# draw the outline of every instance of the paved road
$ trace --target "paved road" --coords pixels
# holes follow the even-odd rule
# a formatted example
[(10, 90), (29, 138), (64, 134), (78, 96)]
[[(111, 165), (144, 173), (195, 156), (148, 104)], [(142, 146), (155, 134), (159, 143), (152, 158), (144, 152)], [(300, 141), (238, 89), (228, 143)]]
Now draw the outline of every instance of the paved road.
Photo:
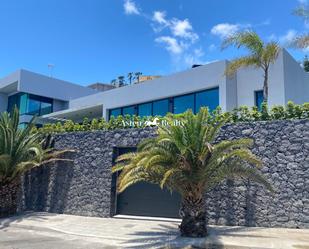
[(3, 249), (86, 249), (84, 248), (90, 249), (115, 248), (117, 247), (110, 246), (103, 243), (92, 241), (81, 237), (58, 233), (54, 233), (53, 231), (43, 232), (40, 231), (22, 228), (15, 228), (13, 229), (5, 229), (0, 232), (0, 248)]
[[(216, 248), (241, 249), (239, 248), (263, 249), (277, 248), (288, 249), (309, 249), (309, 230), (293, 229), (257, 228), (235, 227), (210, 227), (209, 231), (210, 235), (205, 239), (197, 239), (183, 238), (179, 237), (177, 226), (180, 224), (176, 221), (158, 221), (129, 219), (95, 218), (66, 215), (60, 215), (44, 213), (32, 213), (26, 215), (14, 217), (7, 219), (0, 219), (0, 249), (97, 249), (102, 248), (106, 249), (121, 248)], [(187, 247), (190, 245), (195, 245), (192, 247)]]

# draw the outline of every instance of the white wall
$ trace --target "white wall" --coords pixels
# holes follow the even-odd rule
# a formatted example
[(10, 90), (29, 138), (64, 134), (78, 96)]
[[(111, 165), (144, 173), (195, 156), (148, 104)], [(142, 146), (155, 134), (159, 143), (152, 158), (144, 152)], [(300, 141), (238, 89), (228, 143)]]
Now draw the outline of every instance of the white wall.
[(68, 107), (68, 103), (67, 101), (63, 101), (54, 99), (53, 102), (53, 112), (55, 112), (67, 109)]
[[(103, 116), (107, 118), (107, 114), (106, 110), (119, 107), (141, 103), (145, 102), (194, 92), (219, 86), (219, 103), (223, 110), (229, 109), (228, 104), (236, 104), (235, 96), (237, 92), (233, 91), (229, 92), (226, 87), (227, 81), (224, 73), (226, 65), (226, 61), (219, 61), (164, 77), (141, 83), (115, 89), (70, 101), (69, 108), (78, 108), (84, 106), (96, 105), (102, 103), (103, 105)], [(229, 81), (229, 86), (234, 84), (236, 85), (235, 81)], [(232, 95), (229, 97), (226, 95)]]
[[(238, 106), (246, 105), (249, 106), (255, 106), (255, 99), (254, 92), (263, 89), (263, 78), (264, 74), (262, 70), (251, 67), (249, 68), (243, 68), (237, 72), (237, 101)], [(278, 105), (282, 105), (285, 103), (284, 86), (283, 63), (283, 54), (284, 53), (280, 52), (277, 60), (274, 64), (270, 66), (269, 73), (269, 100), (269, 106)]]
[(309, 102), (309, 74), (305, 72), (303, 68), (300, 66), (299, 62), (295, 61), (294, 59), (288, 52), (284, 51), (284, 62), (285, 96), (285, 102), (292, 101), (295, 103), (299, 104), (303, 104), (305, 102)]
[(3, 112), (7, 110), (7, 106), (8, 98), (6, 94), (4, 94), (0, 93), (0, 112)]
[(309, 102), (309, 73), (305, 72), (304, 75), (304, 84), (303, 88), (304, 86), (303, 97), (303, 102)]
[(95, 90), (65, 81), (49, 77), (35, 73), (24, 70), (20, 70), (20, 74), (19, 91), (33, 94), (46, 97), (68, 101), (72, 99), (93, 94), (98, 92)]

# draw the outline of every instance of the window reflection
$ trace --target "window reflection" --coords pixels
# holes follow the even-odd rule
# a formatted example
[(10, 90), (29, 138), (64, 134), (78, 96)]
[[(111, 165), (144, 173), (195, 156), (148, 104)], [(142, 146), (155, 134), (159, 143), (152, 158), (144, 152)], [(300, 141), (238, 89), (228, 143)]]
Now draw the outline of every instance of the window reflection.
[(111, 109), (109, 113), (110, 113), (110, 118), (112, 116), (116, 117), (121, 115), (121, 108), (117, 108), (115, 109)]
[(210, 111), (212, 111), (216, 109), (219, 104), (219, 89), (217, 88), (213, 88), (215, 89), (210, 89), (196, 94), (196, 112), (199, 112), (200, 108), (203, 107), (208, 107)]
[(123, 108), (122, 114), (125, 115), (135, 115), (135, 106), (131, 106)]
[(143, 117), (148, 116), (152, 116), (152, 103), (145, 103), (147, 104), (142, 104), (138, 105), (138, 116)]
[(25, 93), (19, 93), (9, 96), (8, 101), (8, 112), (12, 112), (14, 107), (16, 106), (18, 108), (21, 115), (25, 114), (28, 115), (43, 115), (51, 113), (53, 110), (53, 100), (49, 98), (33, 95)]
[(165, 116), (169, 112), (176, 113), (174, 114), (182, 113), (190, 109), (195, 113), (199, 111), (201, 107), (208, 107), (211, 112), (219, 106), (219, 87), (186, 95), (173, 97), (165, 99), (153, 101), (153, 102), (142, 103), (137, 105), (119, 108), (109, 110), (109, 116), (128, 115), (134, 115), (136, 114), (142, 117), (147, 116)]
[(163, 99), (165, 100), (154, 101), (153, 104), (153, 116), (165, 116), (169, 111), (169, 100), (167, 99)]
[(259, 108), (257, 109), (261, 110), (262, 104), (264, 100), (263, 94), (263, 90), (258, 90), (260, 91), (255, 91), (255, 105)]
[(177, 97), (174, 98), (174, 104), (173, 113), (177, 114), (182, 113), (190, 109), (194, 112), (194, 94), (190, 94), (192, 95), (188, 95)]

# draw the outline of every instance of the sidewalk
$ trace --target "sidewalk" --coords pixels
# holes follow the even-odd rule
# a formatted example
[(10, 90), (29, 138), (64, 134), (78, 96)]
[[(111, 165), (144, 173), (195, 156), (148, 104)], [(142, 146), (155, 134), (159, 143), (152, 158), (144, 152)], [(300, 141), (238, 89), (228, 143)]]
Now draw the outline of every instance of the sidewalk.
[[(97, 218), (45, 213), (31, 213), (23, 215), (0, 220), (0, 248), (29, 249), (44, 248), (85, 248), (89, 249), (104, 248), (222, 248), (237, 249), (246, 248), (259, 249), (263, 248), (302, 249), (309, 249), (309, 230), (293, 229), (261, 228), (211, 226), (209, 229), (209, 236), (205, 239), (197, 239), (183, 238), (179, 237), (177, 227), (179, 222), (173, 221), (160, 221), (107, 218)], [(42, 248), (42, 241), (44, 241), (44, 245)]]

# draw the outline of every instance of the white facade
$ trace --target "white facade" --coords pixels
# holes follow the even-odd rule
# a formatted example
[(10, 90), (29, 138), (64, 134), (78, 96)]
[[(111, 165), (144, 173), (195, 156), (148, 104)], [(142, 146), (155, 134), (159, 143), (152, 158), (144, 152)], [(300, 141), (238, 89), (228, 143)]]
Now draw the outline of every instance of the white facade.
[[(94, 94), (98, 91), (65, 81), (49, 77), (39, 74), (31, 72), (26, 70), (21, 69), (1, 79), (0, 80), (0, 112), (6, 111), (8, 107), (8, 97), (17, 93), (25, 93), (43, 97), (49, 98), (53, 100), (53, 111), (59, 111), (68, 108), (68, 104), (70, 100), (84, 96)], [(25, 115), (21, 118), (21, 122), (27, 122), (31, 119), (32, 115)]]
[[(251, 106), (255, 106), (255, 91), (259, 91), (263, 89), (263, 71), (255, 68), (245, 68), (238, 71), (234, 77), (226, 77), (224, 74), (228, 61), (218, 61), (182, 72), (137, 84), (119, 88), (72, 100), (69, 103), (69, 109), (61, 112), (49, 115), (69, 119), (74, 118), (70, 113), (78, 113), (78, 109), (95, 108), (98, 114), (98, 108), (102, 108), (102, 113), (103, 117), (108, 118), (108, 110), (115, 108), (128, 106), (180, 95), (186, 94), (215, 87), (219, 87), (219, 104), (224, 111), (229, 111), (236, 107), (244, 105)], [(285, 105), (290, 99), (296, 103), (303, 103), (309, 101), (309, 75), (303, 69), (286, 50), (282, 50), (279, 55), (277, 61), (270, 67), (269, 74), (269, 106), (278, 105)]]
[[(224, 73), (229, 62), (225, 60), (222, 60), (194, 68), (167, 76), (137, 84), (117, 88), (102, 92), (95, 92), (94, 90), (67, 82), (32, 73), (27, 71), (21, 70), (1, 80), (0, 81), (0, 111), (6, 110), (6, 106), (8, 93), (14, 91), (25, 92), (43, 96), (49, 97), (54, 99), (54, 112), (48, 115), (44, 115), (42, 120), (49, 122), (53, 119), (71, 119), (76, 121), (80, 121), (85, 117), (91, 118), (100, 117), (108, 118), (109, 110), (116, 108), (140, 104), (152, 101), (178, 96), (218, 87), (219, 89), (219, 104), (224, 111), (229, 111), (236, 107), (244, 105), (251, 106), (255, 106), (255, 91), (261, 91), (263, 88), (263, 71), (255, 68), (247, 68), (239, 70), (233, 77), (226, 77)], [(299, 104), (309, 101), (309, 75), (303, 69), (286, 50), (282, 50), (279, 55), (275, 63), (270, 67), (269, 74), (269, 106), (278, 105), (284, 105), (290, 100)]]

